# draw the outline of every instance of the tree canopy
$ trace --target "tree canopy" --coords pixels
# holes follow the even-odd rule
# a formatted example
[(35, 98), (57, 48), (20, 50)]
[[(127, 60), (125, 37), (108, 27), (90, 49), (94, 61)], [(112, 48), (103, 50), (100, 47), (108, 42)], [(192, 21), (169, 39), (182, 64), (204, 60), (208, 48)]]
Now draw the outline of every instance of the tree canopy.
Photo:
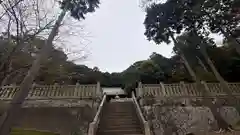
[[(51, 54), (48, 59), (41, 67), (40, 72), (35, 80), (35, 83), (42, 84), (52, 84), (56, 83), (63, 84), (75, 84), (78, 82), (84, 84), (95, 83), (99, 80), (103, 86), (116, 86), (120, 87), (129, 86), (135, 86), (138, 81), (145, 83), (160, 83), (158, 82), (170, 83), (182, 81), (191, 81), (191, 78), (185, 68), (180, 57), (177, 52), (172, 58), (167, 58), (155, 52), (150, 55), (149, 59), (135, 62), (122, 72), (116, 73), (101, 72), (98, 67), (90, 68), (84, 65), (78, 65), (73, 62), (69, 61), (67, 55), (59, 48), (52, 48)], [(238, 76), (237, 76), (240, 72), (240, 59), (236, 52), (230, 47), (226, 46), (218, 47), (215, 45), (208, 45), (208, 50), (209, 56), (213, 59), (215, 65), (219, 71), (227, 81), (235, 82), (240, 80)], [(30, 46), (12, 57), (11, 71), (8, 72), (13, 74), (7, 81), (6, 85), (7, 84), (15, 83), (20, 84), (21, 81), (29, 68), (29, 66), (34, 59), (35, 55), (34, 55), (40, 48), (39, 46), (44, 43), (41, 39), (37, 39), (32, 42)], [(182, 48), (194, 70), (197, 74), (201, 75), (201, 79), (208, 81), (217, 81), (209, 71), (210, 70), (208, 65), (204, 60), (202, 55), (197, 51), (197, 47), (190, 44), (196, 40), (188, 34), (178, 37), (179, 41), (187, 39), (188, 43), (182, 44)], [(4, 41), (5, 40), (2, 36), (0, 44), (1, 48), (6, 48), (1, 50), (0, 56), (3, 56), (4, 54), (3, 50), (7, 49), (10, 46), (5, 46)], [(202, 63), (198, 63), (200, 59)], [(1, 78), (2, 80), (5, 78)]]
[[(209, 32), (221, 32), (216, 23), (223, 27), (224, 32), (231, 29), (233, 37), (239, 37), (239, 28), (236, 26), (239, 21), (239, 11), (236, 7), (238, 6), (239, 2), (235, 0), (231, 1), (217, 0), (202, 0), (198, 1), (188, 0), (167, 0), (166, 3), (154, 3), (148, 6), (146, 10), (146, 17), (144, 23), (146, 29), (145, 34), (149, 40), (153, 40), (155, 43), (159, 44), (163, 42), (170, 43), (171, 38), (175, 38), (179, 45), (174, 47), (174, 54), (170, 59), (154, 52), (147, 60), (139, 61), (135, 62), (122, 72), (116, 73), (101, 72), (98, 67), (90, 68), (85, 65), (78, 65), (68, 60), (68, 56), (59, 48), (52, 47), (51, 54), (43, 65), (42, 63), (41, 69), (35, 81), (36, 83), (45, 84), (51, 84), (55, 83), (64, 84), (74, 84), (78, 82), (83, 84), (100, 82), (104, 86), (135, 86), (138, 81), (145, 83), (160, 83), (158, 82), (170, 83), (182, 81), (193, 81), (185, 67), (181, 54), (184, 54), (187, 60), (195, 72), (202, 80), (211, 81), (217, 81), (212, 73), (210, 68), (199, 50), (203, 43), (203, 40), (206, 44), (206, 49), (209, 56), (220, 73), (228, 82), (240, 81), (236, 75), (240, 73), (239, 69), (240, 59), (238, 54), (234, 51), (233, 42), (225, 39), (222, 47), (218, 47), (209, 36)], [(37, 38), (33, 41), (26, 43), (25, 48), (15, 54), (11, 58), (11, 63), (0, 72), (0, 80), (7, 84), (15, 83), (19, 84), (29, 69), (32, 63), (45, 41)], [(66, 8), (70, 11), (72, 16), (77, 19), (85, 19), (84, 15), (89, 12), (93, 12), (98, 7), (99, 1), (94, 0), (89, 3), (80, 3), (83, 1), (73, 0), (68, 3), (64, 0), (59, 3), (62, 9)], [(0, 41), (0, 57), (3, 57), (8, 50), (17, 45), (13, 35), (11, 45), (7, 44), (8, 39), (3, 36)], [(78, 13), (76, 8), (80, 8), (84, 10)], [(201, 45), (195, 42), (201, 39)], [(193, 33), (196, 32), (198, 36)]]

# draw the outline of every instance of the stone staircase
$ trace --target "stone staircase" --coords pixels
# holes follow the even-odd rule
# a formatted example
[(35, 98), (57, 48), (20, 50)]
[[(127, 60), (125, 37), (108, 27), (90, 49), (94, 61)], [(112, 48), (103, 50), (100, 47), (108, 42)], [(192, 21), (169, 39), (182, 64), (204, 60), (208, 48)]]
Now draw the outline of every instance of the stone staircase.
[(134, 94), (134, 92), (132, 92), (132, 98), (129, 98), (119, 99), (111, 102), (107, 102), (107, 96), (105, 93), (104, 95), (96, 113), (96, 114), (92, 122), (89, 124), (88, 135), (150, 135), (152, 134), (150, 130), (148, 122), (145, 119), (138, 103)]
[(143, 135), (143, 129), (140, 123), (140, 121), (135, 108), (134, 103), (134, 102), (130, 100), (131, 101), (117, 102), (113, 102), (105, 103), (104, 107), (103, 105), (103, 110), (102, 114), (103, 114), (100, 119), (99, 125), (97, 131), (96, 135)]

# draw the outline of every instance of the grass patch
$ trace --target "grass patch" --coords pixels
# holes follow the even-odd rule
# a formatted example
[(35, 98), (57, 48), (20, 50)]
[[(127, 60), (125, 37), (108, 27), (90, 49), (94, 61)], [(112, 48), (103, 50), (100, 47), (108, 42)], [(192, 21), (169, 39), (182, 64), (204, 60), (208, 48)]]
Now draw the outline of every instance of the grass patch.
[(31, 130), (16, 129), (13, 129), (11, 133), (11, 135), (59, 135), (59, 134), (48, 132), (37, 131)]

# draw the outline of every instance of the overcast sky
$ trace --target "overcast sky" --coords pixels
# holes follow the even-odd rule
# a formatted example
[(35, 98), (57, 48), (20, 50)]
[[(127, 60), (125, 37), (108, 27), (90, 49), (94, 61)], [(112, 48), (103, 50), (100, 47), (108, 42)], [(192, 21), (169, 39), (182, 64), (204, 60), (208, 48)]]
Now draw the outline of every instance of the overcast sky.
[[(59, 35), (60, 38), (57, 38), (55, 45), (56, 45), (64, 49), (64, 50), (69, 56), (70, 60), (81, 57), (82, 54), (86, 53), (88, 57), (84, 61), (82, 60), (77, 61), (77, 64), (84, 64), (92, 68), (94, 66), (98, 67), (101, 71), (114, 72), (120, 72), (126, 69), (132, 64), (137, 61), (142, 60), (146, 60), (154, 52), (161, 54), (166, 57), (172, 57), (172, 50), (173, 44), (167, 45), (163, 43), (161, 45), (157, 45), (145, 39), (144, 33), (145, 29), (143, 23), (145, 16), (145, 14), (139, 6), (139, 0), (100, 0), (101, 2), (100, 7), (93, 13), (86, 16), (86, 20), (80, 22), (69, 17), (65, 19), (63, 27), (61, 27)], [(50, 19), (52, 16), (56, 17), (58, 12), (60, 12), (59, 6), (57, 5), (56, 0), (48, 1), (43, 5), (47, 14), (49, 11)], [(219, 35), (215, 35), (214, 38), (220, 40)], [(5, 26), (5, 21), (3, 20), (0, 25)], [(1, 28), (0, 26), (0, 31), (5, 31)], [(32, 22), (31, 18), (29, 21)], [(45, 2), (47, 1), (41, 0)]]
[(88, 32), (91, 38), (88, 38), (90, 41), (86, 49), (90, 53), (84, 63), (90, 67), (97, 66), (103, 71), (114, 72), (119, 72), (125, 69), (135, 62), (139, 60), (145, 60), (150, 56), (152, 52), (157, 52), (169, 58), (172, 54), (172, 45), (162, 44), (158, 46), (153, 43), (151, 43), (145, 38), (144, 33), (144, 27), (143, 22), (145, 17), (145, 13), (140, 9), (138, 0), (101, 0), (101, 4), (99, 9), (95, 13), (88, 15), (84, 22), (84, 31)]

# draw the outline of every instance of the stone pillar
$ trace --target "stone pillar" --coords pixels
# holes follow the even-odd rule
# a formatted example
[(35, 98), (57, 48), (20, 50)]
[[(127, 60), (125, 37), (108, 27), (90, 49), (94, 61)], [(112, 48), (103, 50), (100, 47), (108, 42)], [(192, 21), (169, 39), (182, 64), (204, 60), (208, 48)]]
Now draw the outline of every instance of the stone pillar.
[(142, 82), (139, 82), (138, 85), (138, 89), (136, 93), (136, 97), (142, 97), (143, 95), (143, 91)]
[(103, 94), (101, 88), (100, 82), (97, 82), (96, 93), (95, 97), (93, 97), (91, 101), (92, 103), (92, 107), (91, 107), (93, 111), (94, 115), (95, 115), (97, 111), (101, 101), (103, 97)]
[(36, 85), (36, 84), (37, 83), (33, 82), (31, 89), (29, 92), (27, 99), (28, 98), (29, 98), (37, 96), (35, 91), (34, 90), (34, 89)]
[[(187, 96), (188, 94), (184, 81), (180, 81), (181, 90), (180, 93), (182, 95)], [(190, 99), (189, 98), (185, 98), (184, 97), (183, 102), (185, 105), (190, 105), (191, 103), (190, 104)]]
[[(204, 93), (210, 96), (212, 95), (211, 91), (207, 85), (208, 84), (204, 81), (201, 81), (201, 83), (204, 87), (204, 89), (205, 89), (207, 93)], [(216, 103), (217, 99), (217, 98), (213, 96), (214, 97), (212, 101), (214, 105)]]
[(79, 96), (78, 94), (79, 88), (79, 84), (80, 86), (79, 82), (77, 82), (74, 90), (74, 97), (78, 97)]
[(210, 92), (208, 87), (205, 81), (201, 81), (201, 83), (204, 87), (206, 91), (207, 90), (209, 92)]
[(143, 99), (144, 101), (143, 96), (144, 92), (143, 94), (144, 91), (143, 90), (142, 82), (140, 82), (139, 81), (138, 86), (136, 93), (136, 98), (139, 99), (140, 106), (143, 106), (143, 101), (144, 103)]
[(102, 97), (103, 94), (101, 88), (100, 82), (99, 81), (97, 82), (96, 95), (98, 97)]
[(161, 89), (163, 94), (162, 96), (167, 96), (166, 89), (165, 91), (164, 83), (162, 82), (160, 82)]

